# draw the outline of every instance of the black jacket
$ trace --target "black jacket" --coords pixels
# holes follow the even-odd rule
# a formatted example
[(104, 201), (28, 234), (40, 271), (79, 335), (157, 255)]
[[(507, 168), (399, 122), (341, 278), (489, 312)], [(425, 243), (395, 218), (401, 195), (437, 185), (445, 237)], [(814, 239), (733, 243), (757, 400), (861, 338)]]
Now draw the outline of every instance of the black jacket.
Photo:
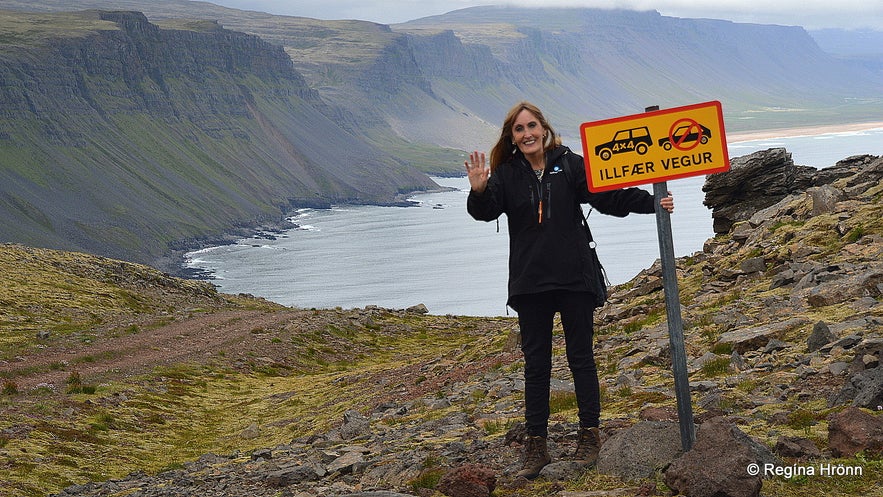
[(508, 300), (510, 306), (515, 296), (555, 290), (591, 291), (593, 281), (600, 269), (591, 259), (585, 231), (581, 224), (582, 212), (577, 205), (587, 202), (601, 213), (621, 217), (633, 213), (653, 213), (655, 204), (653, 196), (642, 189), (630, 188), (598, 193), (588, 192), (583, 158), (564, 146), (560, 146), (546, 154), (546, 169), (540, 182), (525, 158), (519, 150), (510, 161), (499, 165), (489, 179), (486, 190), (480, 194), (471, 190), (467, 202), (467, 211), (476, 220), (491, 221), (506, 213), (510, 238)]

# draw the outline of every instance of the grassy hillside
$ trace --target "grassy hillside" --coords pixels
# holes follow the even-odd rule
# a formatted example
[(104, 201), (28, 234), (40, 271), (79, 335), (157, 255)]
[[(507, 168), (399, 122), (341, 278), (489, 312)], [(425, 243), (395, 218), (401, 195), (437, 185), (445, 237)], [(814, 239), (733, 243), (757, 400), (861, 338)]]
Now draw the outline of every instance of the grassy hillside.
[[(135, 470), (153, 472), (177, 467), (207, 452), (224, 453), (252, 449), (329, 429), (346, 411), (380, 403), (389, 392), (364, 387), (373, 378), (390, 377), (443, 356), (466, 365), (500, 348), (512, 320), (425, 316), (391, 311), (318, 311), (287, 309), (261, 300), (217, 294), (209, 284), (174, 279), (147, 267), (81, 254), (7, 245), (0, 246), (0, 301), (4, 303), (0, 317), (0, 376), (3, 382), (0, 423), (0, 490), (9, 497), (47, 495), (75, 482), (119, 477)], [(246, 440), (238, 435), (254, 422), (261, 426), (260, 435)], [(147, 363), (138, 362), (154, 350), (159, 352)]]

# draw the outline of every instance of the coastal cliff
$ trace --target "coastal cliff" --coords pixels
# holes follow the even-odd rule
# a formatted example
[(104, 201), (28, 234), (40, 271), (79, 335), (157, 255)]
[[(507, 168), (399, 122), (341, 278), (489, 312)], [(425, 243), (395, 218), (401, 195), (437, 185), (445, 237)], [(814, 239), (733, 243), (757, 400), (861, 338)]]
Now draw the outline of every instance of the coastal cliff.
[(54, 15), (16, 14), (5, 17), (6, 40), (0, 52), (0, 164), (0, 239), (95, 253), (174, 270), (176, 261), (167, 259), (170, 249), (264, 223), (277, 223), (295, 206), (327, 207), (333, 203), (393, 203), (401, 193), (431, 188), (436, 185), (424, 174), (351, 134), (326, 116), (317, 92), (309, 87), (284, 50), (253, 35), (229, 31), (210, 21), (180, 21), (171, 28), (158, 28), (139, 12), (87, 12)]
[(633, 113), (651, 104), (671, 106), (713, 99), (723, 101), (729, 131), (877, 120), (880, 114), (880, 72), (823, 52), (802, 28), (667, 17), (655, 12), (595, 9), (471, 8), (391, 26), (356, 20), (322, 20), (274, 15), (181, 0), (0, 0), (3, 13), (0, 35), (0, 240), (92, 253), (149, 264), (177, 274), (181, 252), (208, 243), (222, 243), (251, 234), (254, 228), (281, 223), (291, 208), (349, 203), (398, 204), (402, 195), (437, 187), (426, 174), (462, 174), (463, 150), (482, 149), (494, 141), (500, 119), (514, 102), (527, 98), (540, 106), (572, 147), (581, 122)]

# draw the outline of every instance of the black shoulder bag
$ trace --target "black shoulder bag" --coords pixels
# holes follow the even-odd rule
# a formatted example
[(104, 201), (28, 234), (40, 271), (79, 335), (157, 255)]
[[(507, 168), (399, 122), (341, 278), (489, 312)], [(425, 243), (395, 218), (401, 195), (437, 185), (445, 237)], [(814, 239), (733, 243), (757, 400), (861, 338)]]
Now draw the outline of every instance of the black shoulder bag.
[(593, 238), (591, 231), (588, 224), (588, 217), (591, 213), (592, 209), (583, 217), (582, 210), (578, 203), (576, 207), (583, 226), (585, 230), (591, 258), (597, 271), (591, 277), (592, 281), (589, 283), (595, 286), (590, 290), (599, 298), (596, 303), (596, 307), (602, 307), (606, 301), (608, 296), (608, 287), (610, 284), (605, 271), (598, 257), (596, 250), (596, 243)]

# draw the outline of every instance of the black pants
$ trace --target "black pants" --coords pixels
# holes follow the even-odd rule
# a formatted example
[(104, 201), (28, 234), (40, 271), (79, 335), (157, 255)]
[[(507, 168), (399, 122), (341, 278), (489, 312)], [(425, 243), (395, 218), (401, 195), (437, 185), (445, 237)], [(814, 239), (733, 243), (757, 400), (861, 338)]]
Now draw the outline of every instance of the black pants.
[(511, 304), (518, 314), (522, 340), (522, 349), (525, 359), (525, 416), (527, 432), (532, 436), (547, 436), (550, 413), (550, 384), (552, 364), (552, 339), (553, 319), (556, 312), (560, 313), (565, 336), (568, 365), (573, 377), (578, 407), (580, 426), (585, 427), (598, 427), (600, 417), (600, 395), (598, 375), (593, 352), (593, 315), (592, 296), (586, 292), (553, 291), (536, 294), (515, 296)]

